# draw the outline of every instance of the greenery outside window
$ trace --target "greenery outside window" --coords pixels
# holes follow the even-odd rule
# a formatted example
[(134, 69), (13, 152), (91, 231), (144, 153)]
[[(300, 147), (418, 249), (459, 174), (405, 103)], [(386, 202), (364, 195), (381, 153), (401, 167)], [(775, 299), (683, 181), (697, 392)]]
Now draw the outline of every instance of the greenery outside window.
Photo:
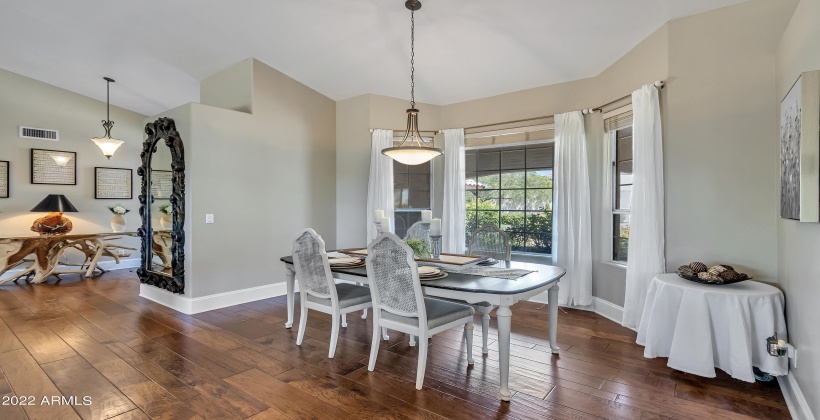
[(499, 227), (509, 233), (512, 251), (545, 254), (551, 254), (552, 239), (553, 168), (554, 145), (550, 143), (542, 143), (524, 146), (511, 146), (499, 148), (466, 150), (466, 191), (465, 199), (466, 213), (466, 240), (468, 244), (474, 231), (483, 226), (489, 224)]

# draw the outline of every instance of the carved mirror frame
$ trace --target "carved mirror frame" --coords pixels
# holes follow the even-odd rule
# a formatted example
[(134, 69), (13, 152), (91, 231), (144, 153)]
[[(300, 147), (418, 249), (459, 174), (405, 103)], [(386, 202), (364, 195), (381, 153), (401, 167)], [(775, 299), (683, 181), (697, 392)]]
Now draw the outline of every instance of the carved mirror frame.
[[(168, 290), (174, 293), (184, 293), (185, 282), (184, 271), (184, 252), (185, 234), (184, 230), (185, 208), (185, 174), (184, 147), (179, 134), (176, 129), (174, 120), (170, 118), (160, 118), (153, 122), (145, 125), (145, 132), (148, 137), (144, 142), (141, 157), (142, 164), (138, 170), (138, 174), (142, 177), (139, 212), (142, 220), (142, 225), (138, 230), (138, 234), (141, 239), (141, 264), (137, 271), (141, 283), (147, 284)], [(172, 276), (164, 275), (152, 270), (153, 250), (153, 242), (151, 220), (151, 206), (153, 199), (150, 192), (151, 178), (151, 164), (153, 155), (157, 149), (158, 143), (162, 140), (171, 151), (172, 187), (172, 192), (169, 198), (173, 210), (171, 255), (172, 259)]]

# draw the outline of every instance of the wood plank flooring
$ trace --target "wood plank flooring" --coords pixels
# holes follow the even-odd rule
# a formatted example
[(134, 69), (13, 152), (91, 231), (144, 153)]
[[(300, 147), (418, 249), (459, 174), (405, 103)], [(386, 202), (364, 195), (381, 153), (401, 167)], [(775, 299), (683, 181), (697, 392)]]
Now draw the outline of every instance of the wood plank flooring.
[[(494, 321), (489, 355), (480, 354), (480, 318), (476, 316), (474, 366), (468, 366), (459, 328), (444, 332), (432, 338), (424, 390), (414, 389), (417, 349), (408, 345), (408, 336), (393, 331), (380, 349), (375, 372), (367, 372), (371, 324), (355, 313), (348, 316), (349, 327), (343, 329), (334, 360), (327, 358), (331, 322), (328, 315), (311, 312), (303, 346), (295, 346), (297, 328), (285, 329), (286, 304), (283, 296), (190, 316), (138, 297), (139, 281), (131, 270), (118, 270), (90, 280), (67, 274), (61, 282), (36, 285), (10, 283), (0, 286), (0, 396), (33, 396), (34, 405), (0, 405), (0, 419), (147, 419), (288, 419), (314, 418), (399, 419), (473, 419), (492, 418), (539, 419), (644, 418), (669, 419), (784, 419), (790, 416), (777, 383), (743, 383), (720, 372), (717, 378), (707, 379), (668, 369), (665, 359), (644, 359), (633, 332), (590, 312), (570, 310), (559, 312), (559, 357), (548, 353), (547, 307), (525, 301), (513, 306), (511, 377), (512, 400), (508, 403), (497, 400), (498, 370)], [(77, 404), (41, 404), (43, 397), (76, 397)], [(91, 403), (83, 406), (83, 397), (90, 397)]]

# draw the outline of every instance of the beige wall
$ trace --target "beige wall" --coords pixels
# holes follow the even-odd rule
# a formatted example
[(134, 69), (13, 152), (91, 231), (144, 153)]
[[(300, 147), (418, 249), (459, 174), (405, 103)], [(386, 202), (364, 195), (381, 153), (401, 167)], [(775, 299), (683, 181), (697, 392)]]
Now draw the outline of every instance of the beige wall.
[[(252, 86), (252, 114), (200, 104), (189, 104), (162, 114), (174, 117), (186, 148), (186, 297), (195, 298), (284, 282), (284, 272), (278, 262), (279, 257), (291, 254), (292, 242), (300, 230), (310, 226), (321, 234), (329, 247), (335, 247), (335, 102), (262, 63), (251, 58), (226, 71), (231, 77), (212, 77), (203, 87), (203, 95), (212, 103), (227, 103), (213, 92), (227, 92)], [(214, 224), (205, 224), (205, 214), (214, 214)]]
[[(820, 331), (817, 324), (820, 319), (820, 306), (817, 301), (820, 296), (820, 259), (817, 254), (820, 249), (820, 224), (795, 222), (791, 220), (778, 219), (778, 278), (786, 294), (789, 338), (799, 351), (799, 368), (792, 371), (795, 379), (803, 393), (815, 418), (820, 418)], [(777, 50), (776, 68), (777, 72), (775, 100), (777, 106), (801, 72), (820, 70), (820, 27), (816, 18), (820, 15), (820, 0), (801, 0), (784, 34)], [(779, 107), (771, 110), (772, 115), (779, 116)], [(772, 195), (772, 201), (778, 203), (779, 195)]]
[[(0, 69), (0, 160), (10, 161), (10, 198), (0, 198), (0, 235), (32, 234), (30, 229), (32, 222), (43, 215), (28, 211), (49, 194), (64, 194), (80, 212), (65, 214), (73, 223), (75, 233), (111, 231), (110, 222), (112, 215), (106, 207), (119, 202), (132, 211), (126, 216), (129, 230), (135, 230), (139, 223), (139, 203), (137, 199), (139, 180), (136, 170), (140, 165), (140, 153), (143, 136), (143, 116), (117, 107), (111, 107), (111, 119), (116, 122), (111, 134), (125, 142), (110, 160), (105, 158), (99, 148), (89, 139), (105, 134), (100, 122), (107, 116), (105, 103)], [(72, 151), (77, 153), (77, 185), (36, 185), (30, 183), (30, 148)], [(133, 170), (133, 200), (94, 199), (94, 167), (128, 168)], [(59, 142), (19, 138), (18, 133), (20, 125), (60, 130)], [(129, 246), (138, 245), (138, 240), (130, 238), (117, 242)], [(100, 89), (105, 89), (104, 81), (100, 78)], [(78, 255), (74, 254), (71, 262), (75, 262)], [(114, 84), (111, 88), (114, 92), (118, 86)], [(132, 253), (132, 258), (136, 258), (138, 253)]]
[(763, 281), (777, 282), (777, 259), (776, 225), (779, 170), (778, 159), (777, 125), (771, 110), (774, 105), (774, 58), (776, 46), (793, 10), (794, 1), (778, 2), (764, 0), (749, 2), (678, 20), (669, 23), (669, 73), (665, 135), (666, 249), (668, 270), (695, 260), (710, 264), (722, 262), (729, 263)]

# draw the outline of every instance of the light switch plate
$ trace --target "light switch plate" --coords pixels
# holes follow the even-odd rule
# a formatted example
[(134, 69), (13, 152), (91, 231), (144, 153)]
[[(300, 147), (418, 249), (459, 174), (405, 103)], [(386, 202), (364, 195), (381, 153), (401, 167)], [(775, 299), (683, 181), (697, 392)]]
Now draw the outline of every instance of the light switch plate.
[(206, 224), (210, 224), (214, 223), (214, 215), (212, 214), (206, 214), (205, 217), (205, 222)]

